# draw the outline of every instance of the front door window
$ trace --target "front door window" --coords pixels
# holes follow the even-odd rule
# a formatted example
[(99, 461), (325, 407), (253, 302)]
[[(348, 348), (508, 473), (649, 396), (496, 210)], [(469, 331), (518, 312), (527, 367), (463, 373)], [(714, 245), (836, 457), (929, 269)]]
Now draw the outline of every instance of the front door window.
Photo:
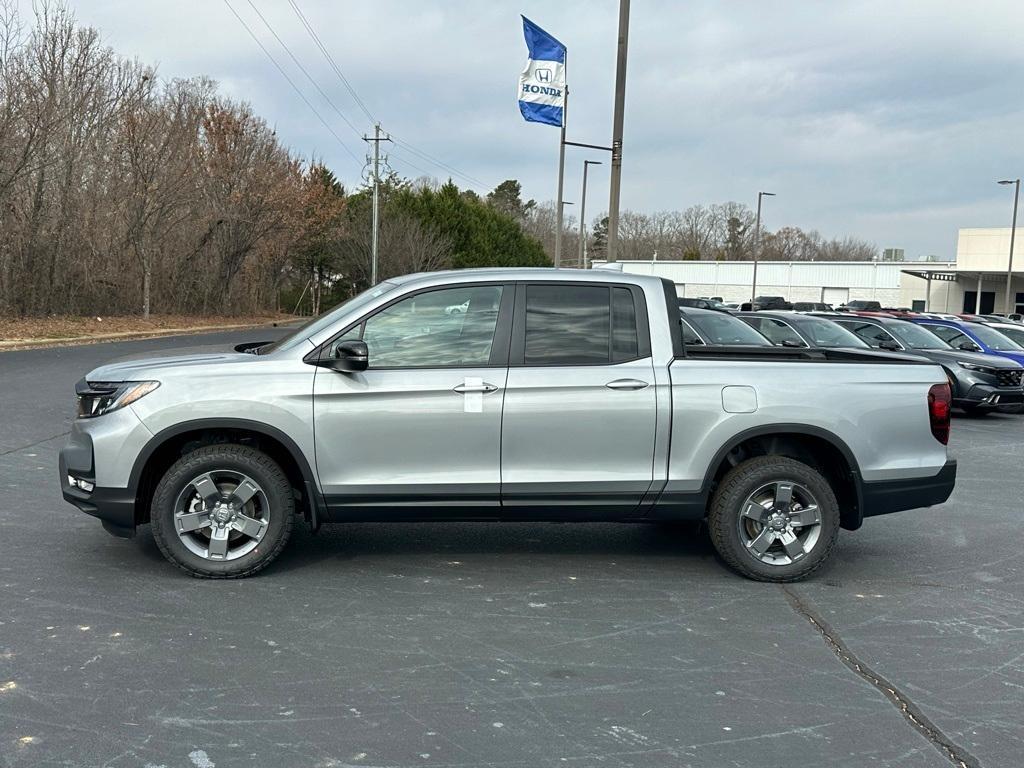
[(369, 368), (374, 369), (403, 368), (475, 367), (489, 365), (503, 288), (489, 285), (444, 289), (416, 294), (385, 308), (345, 334), (342, 339), (361, 338), (366, 342), (369, 352)]

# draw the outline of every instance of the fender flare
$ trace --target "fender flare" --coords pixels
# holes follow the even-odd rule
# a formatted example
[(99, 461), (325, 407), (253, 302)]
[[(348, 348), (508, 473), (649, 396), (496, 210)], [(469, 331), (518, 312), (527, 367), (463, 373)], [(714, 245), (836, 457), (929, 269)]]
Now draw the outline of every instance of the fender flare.
[(856, 494), (856, 508), (846, 521), (843, 527), (852, 530), (859, 528), (863, 519), (863, 482), (859, 466), (851, 449), (842, 439), (828, 430), (810, 425), (794, 423), (775, 423), (750, 428), (737, 433), (721, 448), (715, 454), (706, 472), (702, 486), (702, 492), (706, 498), (710, 497), (715, 472), (729, 453), (747, 440), (758, 437), (780, 434), (790, 434), (803, 435), (825, 440), (842, 455), (850, 470)]
[(318, 529), (320, 523), (326, 516), (326, 506), (315, 475), (305, 455), (292, 438), (279, 429), (261, 422), (237, 418), (204, 418), (181, 422), (157, 432), (146, 444), (135, 459), (129, 478), (128, 487), (133, 497), (137, 497), (142, 474), (154, 453), (169, 440), (188, 432), (204, 430), (229, 429), (242, 430), (265, 436), (279, 442), (287, 451), (301, 473), (305, 492), (310, 498), (310, 522), (314, 530)]

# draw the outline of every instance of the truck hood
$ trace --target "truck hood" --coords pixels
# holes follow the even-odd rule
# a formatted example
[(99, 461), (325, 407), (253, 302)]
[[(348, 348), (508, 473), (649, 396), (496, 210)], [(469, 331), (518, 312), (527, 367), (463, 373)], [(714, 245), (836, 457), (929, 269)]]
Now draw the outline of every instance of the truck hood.
[(137, 380), (158, 379), (159, 373), (172, 369), (180, 370), (184, 368), (235, 363), (241, 364), (256, 361), (258, 356), (244, 353), (210, 353), (183, 355), (179, 353), (113, 362), (96, 368), (86, 375), (87, 382), (116, 382)]
[(1024, 366), (1024, 352), (1010, 351), (994, 351), (993, 353), (984, 356), (990, 359), (997, 356), (1013, 361), (1022, 366)]
[(1016, 369), (1021, 366), (1012, 359), (992, 354), (987, 354), (950, 349), (936, 349), (934, 350), (916, 350), (925, 356), (937, 362), (945, 362), (952, 363), (963, 362), (986, 366), (999, 369)]

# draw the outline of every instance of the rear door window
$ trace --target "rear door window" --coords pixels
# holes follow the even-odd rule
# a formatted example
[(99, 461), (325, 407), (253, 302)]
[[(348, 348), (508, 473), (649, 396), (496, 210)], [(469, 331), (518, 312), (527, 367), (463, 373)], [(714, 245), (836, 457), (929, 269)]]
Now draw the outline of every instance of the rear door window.
[(641, 340), (638, 328), (638, 312), (632, 290), (621, 286), (562, 284), (533, 284), (525, 286), (525, 319), (524, 364), (528, 366), (563, 365), (605, 365), (636, 359), (640, 354)]

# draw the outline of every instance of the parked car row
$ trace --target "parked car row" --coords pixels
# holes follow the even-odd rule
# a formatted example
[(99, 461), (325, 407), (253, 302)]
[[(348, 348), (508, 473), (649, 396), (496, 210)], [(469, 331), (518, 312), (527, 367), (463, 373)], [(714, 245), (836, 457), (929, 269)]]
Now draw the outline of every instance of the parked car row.
[(1005, 321), (970, 320), (953, 316), (871, 311), (802, 313), (788, 310), (742, 311), (734, 313), (695, 308), (680, 308), (684, 342), (689, 345), (760, 346), (778, 346), (799, 349), (861, 349), (926, 360), (941, 366), (949, 382), (954, 405), (966, 412), (979, 414), (997, 410), (1016, 413), (1024, 410), (1024, 325)]

